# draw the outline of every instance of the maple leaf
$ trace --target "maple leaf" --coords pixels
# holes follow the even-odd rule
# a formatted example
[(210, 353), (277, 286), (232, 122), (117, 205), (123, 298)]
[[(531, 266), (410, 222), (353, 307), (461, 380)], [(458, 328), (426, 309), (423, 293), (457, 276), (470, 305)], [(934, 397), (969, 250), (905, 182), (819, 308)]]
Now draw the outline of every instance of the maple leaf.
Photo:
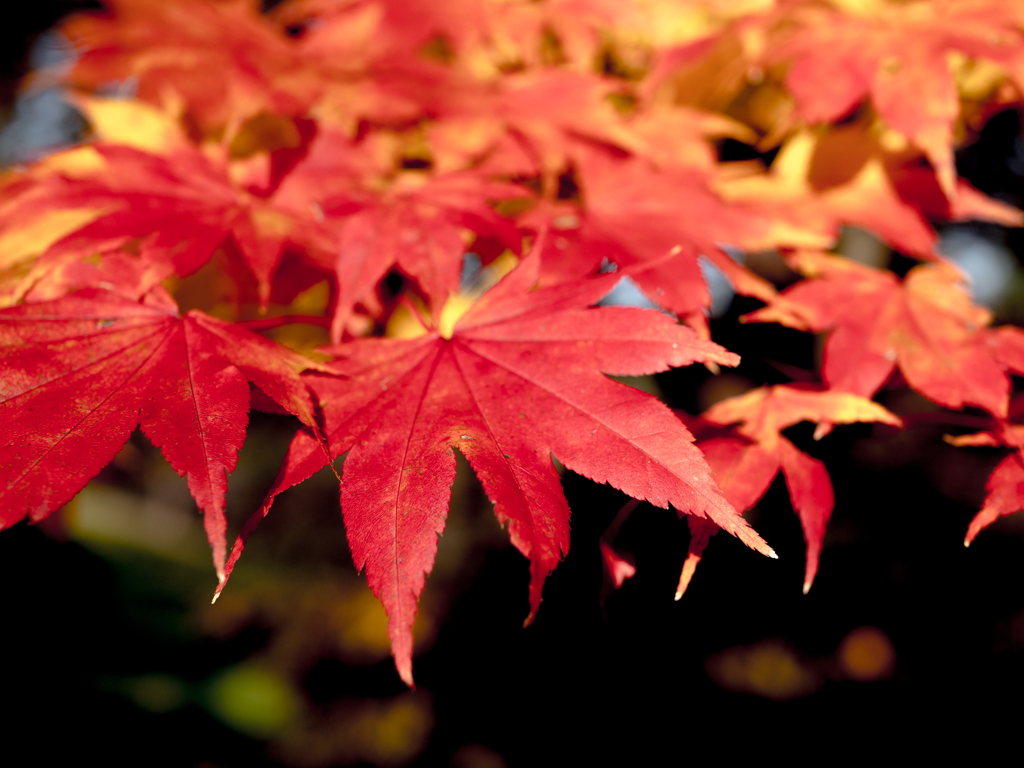
[(986, 484), (987, 493), (982, 508), (970, 521), (964, 541), (964, 547), (969, 546), (981, 531), (1000, 518), (1024, 509), (1024, 456), (1020, 450), (1016, 450), (1001, 461), (992, 472)]
[(162, 283), (173, 274), (172, 265), (151, 258), (144, 243), (138, 256), (122, 251), (115, 251), (80, 259), (66, 259), (50, 264), (47, 271), (26, 290), (23, 298), (25, 302), (32, 303), (55, 300), (83, 289), (100, 287), (138, 301), (153, 300), (147, 295), (155, 290), (159, 291)]
[(499, 215), (489, 202), (524, 193), (520, 188), (491, 181), (479, 173), (470, 171), (430, 176), (407, 173), (388, 178), (389, 169), (368, 160), (358, 146), (333, 130), (320, 135), (307, 156), (283, 184), (276, 199), (293, 210), (317, 210), (338, 247), (328, 263), (321, 258), (320, 263), (335, 273), (338, 289), (332, 320), (332, 338), (339, 341), (355, 304), (365, 299), (393, 266), (415, 280), (430, 303), (435, 323), (445, 302), (459, 287), (467, 231), (496, 239), (515, 251), (519, 251), (519, 235), (512, 223)]
[[(407, 79), (402, 84), (402, 96), (420, 100), (423, 113), (438, 119), (432, 130), (436, 139), (447, 121), (454, 123), (456, 133), (448, 138), (448, 146), (441, 149), (451, 154), (459, 138), (458, 130), (470, 126), (483, 137), (482, 155), (492, 145), (483, 167), (515, 169), (521, 175), (540, 174), (549, 185), (571, 159), (571, 149), (581, 137), (629, 151), (640, 151), (652, 143), (630, 127), (624, 116), (615, 108), (612, 100), (622, 88), (619, 82), (590, 73), (555, 68), (523, 71), (507, 75), (494, 82), (451, 75), (416, 84)], [(502, 141), (508, 137), (514, 138), (514, 142)]]
[(157, 287), (143, 303), (107, 290), (89, 288), (54, 301), (26, 304), (0, 311), (0, 407), (4, 413), (5, 432), (0, 454), (4, 480), (0, 492), (0, 528), (9, 527), (27, 515), (36, 522), (69, 501), (111, 459), (138, 425), (183, 477), (202, 512), (218, 576), (223, 574), (226, 522), (224, 516), (227, 476), (234, 468), (246, 431), (250, 381), (313, 429), (317, 429), (314, 401), (298, 373), (315, 364), (252, 332), (193, 310), (181, 318), (171, 298)]
[[(983, 446), (996, 447), (1007, 446), (1013, 448), (1014, 452), (1007, 456), (995, 467), (986, 484), (987, 494), (982, 508), (970, 522), (964, 542), (965, 547), (970, 545), (980, 532), (1002, 516), (1010, 515), (1024, 508), (1024, 425), (1014, 424), (1000, 420), (993, 429), (975, 434), (945, 437), (946, 442), (956, 446)], [(1015, 410), (1020, 405), (1020, 401), (1014, 401)]]
[(1021, 44), (1020, 32), (1015, 27), (1012, 4), (983, 2), (891, 2), (877, 1), (843, 5), (842, 10), (817, 3), (798, 3), (781, 26), (782, 31), (769, 47), (765, 58), (768, 64), (789, 61), (785, 84), (796, 100), (798, 112), (808, 122), (839, 120), (869, 94), (877, 112), (888, 125), (922, 149), (936, 170), (941, 187), (948, 197), (955, 197), (956, 172), (952, 154), (953, 129), (960, 110), (958, 92), (948, 60), (952, 52), (1006, 61)]
[[(842, 226), (852, 224), (868, 228), (902, 252), (923, 259), (934, 259), (935, 233), (915, 205), (900, 198), (880, 157), (868, 157), (844, 183), (813, 184), (815, 166), (822, 163), (834, 173), (839, 158), (817, 159), (821, 149), (850, 153), (848, 146), (832, 147), (819, 138), (804, 130), (791, 136), (780, 150), (767, 174), (757, 165), (724, 169), (712, 186), (725, 200), (735, 205), (746, 205), (778, 220), (776, 227), (780, 230), (776, 244), (794, 247), (820, 247), (837, 239)], [(750, 247), (740, 239), (736, 244)]]
[(395, 35), (394, 22), (414, 18), (407, 8), (404, 14), (395, 6), (389, 14), (383, 3), (286, 2), (276, 7), (269, 15), (281, 31), (291, 36), (298, 33), (297, 48), (302, 60), (313, 71), (320, 90), (315, 108), (320, 126), (341, 130), (348, 135), (355, 136), (368, 125), (409, 125), (422, 118), (424, 111), (423, 93), (443, 89), (440, 84), (451, 79), (451, 74), (437, 62), (420, 55), (429, 40), (420, 46), (414, 36)]
[[(735, 436), (720, 436), (698, 441), (728, 501), (741, 512), (751, 508), (764, 494), (779, 471), (783, 473), (794, 510), (800, 520), (806, 544), (806, 559), (803, 592), (808, 592), (816, 575), (823, 537), (834, 506), (834, 494), (827, 470), (823, 463), (801, 451), (780, 433), (786, 428), (803, 421), (825, 422), (829, 424), (874, 421), (901, 427), (900, 419), (878, 404), (853, 394), (819, 389), (806, 385), (781, 385), (760, 388), (715, 404), (701, 416), (701, 423), (723, 426), (738, 424)], [(677, 601), (684, 593), (711, 535), (717, 530), (713, 522), (693, 518), (688, 520), (691, 530), (691, 540), (676, 594)]]
[[(1017, 449), (1024, 448), (1024, 425), (1013, 423), (999, 419), (990, 429), (976, 433), (953, 436), (947, 434), (944, 438), (945, 442), (955, 446), (973, 446), (1000, 447), (1005, 446)], [(1011, 402), (1011, 417), (1018, 417), (1022, 402), (1019, 398)]]
[(493, 104), (470, 105), (478, 114), (481, 107), (496, 114), (506, 125), (508, 130), (523, 136), (536, 154), (540, 171), (557, 174), (571, 156), (570, 148), (578, 143), (578, 137), (585, 137), (628, 150), (637, 149), (638, 139), (608, 99), (619, 88), (617, 83), (593, 74), (552, 69), (525, 73), (503, 78), (501, 90), (495, 94)]
[[(457, 0), (443, 4), (432, 3), (427, 0), (382, 0), (373, 4), (372, 12), (351, 3), (338, 3), (331, 0), (296, 0), (274, 10), (273, 15), (278, 24), (285, 26), (305, 25), (306, 38), (313, 39), (316, 52), (330, 53), (342, 49), (356, 34), (369, 45), (369, 50), (363, 50), (361, 58), (372, 61), (385, 60), (395, 56), (415, 56), (423, 46), (440, 37), (444, 38), (445, 51), (433, 55), (438, 58), (455, 55), (451, 48), (460, 49), (482, 36), (488, 24), (489, 4), (474, 0)], [(344, 67), (346, 62), (340, 61), (335, 66)]]
[(764, 80), (765, 71), (760, 59), (763, 49), (766, 30), (778, 13), (773, 13), (763, 5), (759, 8), (729, 2), (663, 6), (660, 28), (653, 31), (653, 37), (664, 40), (664, 48), (659, 50), (648, 75), (640, 85), (641, 91), (647, 96), (722, 113), (744, 112), (744, 121), (759, 131), (768, 132), (766, 146), (773, 146), (792, 124), (792, 106), (786, 103), (788, 95), (775, 85), (771, 99), (760, 98), (739, 106), (737, 97), (751, 85)]
[(762, 309), (744, 317), (750, 322), (778, 322), (797, 329), (830, 332), (825, 346), (822, 376), (829, 387), (870, 397), (885, 383), (897, 365), (911, 387), (939, 404), (956, 410), (968, 404), (982, 407), (999, 416), (1006, 416), (1010, 389), (1009, 371), (1024, 373), (1024, 338), (1019, 332), (987, 329), (992, 319), (991, 312), (972, 303), (959, 271), (948, 263), (915, 266), (902, 281), (890, 271), (870, 268), (836, 256), (806, 252), (790, 257), (793, 265), (812, 279), (797, 282)]
[[(400, 675), (411, 685), (412, 619), (444, 525), (457, 447), (477, 473), (501, 523), (508, 524), (511, 541), (530, 561), (530, 621), (540, 606), (543, 581), (569, 548), (569, 510), (550, 456), (555, 455), (567, 468), (653, 504), (711, 519), (761, 553), (774, 554), (722, 498), (685, 426), (655, 398), (610, 380), (604, 374), (642, 375), (700, 361), (734, 365), (739, 358), (655, 311), (632, 308), (587, 308), (612, 288), (615, 276), (528, 292), (539, 276), (536, 246), (529, 257), (458, 319), (409, 339), (359, 340), (329, 349), (341, 359), (331, 364), (335, 377), (311, 376), (308, 381), (320, 398), (332, 457), (347, 453), (342, 470), (341, 505), (353, 558), (387, 609), (393, 652)], [(263, 508), (246, 525), (228, 561), (228, 574), (256, 524), (268, 511), (274, 496), (317, 471), (325, 462), (308, 435), (299, 432)]]
[(947, 198), (938, 185), (935, 175), (929, 170), (911, 165), (904, 165), (896, 168), (887, 167), (890, 178), (896, 190), (902, 199), (917, 208), (923, 216), (936, 221), (990, 221), (1006, 227), (1024, 227), (1024, 211), (983, 194), (962, 179), (958, 179), (956, 196), (952, 199)]
[[(779, 2), (567, 0), (288, 0), (264, 15), (257, 0), (108, 0), (105, 13), (77, 16), (62, 27), (79, 56), (69, 72), (42, 76), (93, 93), (132, 90), (139, 99), (71, 98), (89, 122), (93, 144), (0, 177), (0, 308), (0, 401), (10, 424), (0, 447), (0, 528), (49, 514), (99, 471), (138, 424), (183, 476), (202, 511), (221, 589), (254, 529), (280, 493), (334, 460), (342, 460), (341, 504), (353, 557), (386, 607), (396, 667), (411, 685), (412, 622), (445, 525), (456, 450), (464, 453), (531, 568), (528, 623), (539, 609), (544, 580), (569, 549), (569, 510), (554, 467), (559, 463), (634, 496), (598, 544), (611, 586), (620, 587), (636, 566), (613, 546), (614, 534), (641, 498), (685, 513), (692, 535), (677, 598), (720, 525), (763, 553), (773, 554), (737, 513), (754, 506), (781, 471), (807, 542), (804, 591), (811, 587), (834, 497), (827, 470), (781, 434), (800, 420), (817, 422), (816, 438), (838, 423), (899, 420), (868, 399), (898, 368), (911, 386), (949, 408), (980, 404), (998, 417), (990, 431), (949, 441), (1014, 448), (988, 479), (988, 496), (965, 541), (1024, 502), (1024, 426), (1015, 423), (1008, 373), (1024, 373), (1024, 331), (990, 327), (991, 314), (972, 304), (956, 270), (937, 256), (931, 220), (983, 219), (1019, 226), (1024, 215), (957, 180), (952, 145), (998, 109), (1019, 104), (1024, 81), (1024, 9), (1004, 0), (783, 0)], [(769, 386), (717, 404), (691, 427), (650, 397), (604, 376), (647, 374), (695, 362), (734, 364), (738, 358), (710, 342), (701, 256), (720, 267), (737, 289), (768, 305), (750, 318), (828, 334), (822, 373), (830, 388)], [(272, 490), (225, 559), (225, 491), (252, 407), (296, 413), (303, 422)], [(160, 283), (194, 273), (222, 248), (208, 273), (249, 297), (252, 271), (262, 305), (293, 303), (284, 313), (236, 327), (195, 311), (182, 316)], [(866, 226), (901, 252), (938, 264), (914, 268), (905, 278), (798, 248), (829, 248), (846, 225)], [(782, 294), (722, 252), (723, 243), (746, 251), (783, 248), (790, 263), (810, 277)], [(472, 249), (495, 276), (514, 261), (524, 232), (538, 234), (534, 254), (488, 293), (459, 291), (464, 254)], [(694, 331), (653, 310), (591, 307), (623, 272)], [(333, 331), (332, 364), (317, 365), (250, 332), (268, 328), (309, 349)], [(715, 141), (735, 138), (775, 162), (722, 163)], [(389, 317), (383, 307), (383, 277), (396, 268), (413, 283)], [(388, 338), (336, 343), (385, 321)], [(297, 323), (319, 326), (298, 342)], [(182, 301), (206, 275), (182, 286)]]
[[(149, 257), (172, 265), (178, 275), (188, 275), (203, 266), (217, 248), (229, 242), (236, 245), (258, 282), (261, 302), (269, 298), (270, 280), (279, 263), (285, 243), (292, 239), (314, 240), (308, 231), (319, 228), (311, 210), (300, 213), (279, 206), (231, 182), (227, 162), (218, 162), (184, 143), (174, 143), (167, 155), (153, 154), (117, 144), (97, 143), (51, 157), (32, 170), (24, 183), (10, 186), (1, 205), (10, 218), (0, 229), (17, 229), (16, 221), (23, 218), (40, 221), (38, 236), (11, 253), (11, 267), (41, 253), (41, 257), (18, 287), (15, 300), (56, 263), (118, 248), (137, 240), (146, 240)], [(48, 230), (56, 218), (61, 236), (55, 240)]]
[(538, 227), (550, 221), (553, 236), (547, 238), (542, 256), (545, 282), (556, 282), (595, 271), (603, 259), (630, 269), (630, 275), (653, 301), (677, 314), (704, 336), (708, 337), (705, 310), (710, 307), (710, 297), (697, 257), (704, 255), (720, 268), (740, 291), (767, 301), (776, 293), (770, 284), (739, 265), (723, 252), (719, 244), (739, 241), (769, 243), (771, 223), (751, 209), (727, 204), (709, 190), (702, 175), (677, 168), (654, 169), (642, 159), (618, 159), (600, 149), (581, 144), (573, 148), (581, 184), (582, 209), (541, 208), (523, 221)]
[[(513, 167), (527, 175), (540, 171), (550, 176), (565, 164), (565, 145), (571, 133), (629, 146), (631, 135), (608, 98), (622, 83), (594, 74), (592, 54), (573, 63), (565, 60), (560, 39), (577, 51), (592, 51), (602, 43), (591, 21), (608, 16), (616, 4), (591, 0), (538, 4), (497, 4), (472, 0), (440, 4), (401, 0), (370, 4), (288, 3), (274, 13), (281, 24), (302, 26), (301, 51), (317, 66), (325, 82), (324, 96), (318, 107), (323, 122), (355, 137), (364, 125), (409, 125), (429, 118), (428, 132), (440, 167), (450, 171), (453, 160), (487, 155), (489, 167)], [(565, 38), (558, 38), (544, 17), (552, 15), (567, 23)], [(555, 60), (568, 66), (542, 66)], [(591, 36), (589, 45), (581, 38)]]
[(159, 106), (176, 97), (184, 100), (192, 117), (209, 135), (227, 127), (232, 136), (245, 119), (262, 112), (300, 115), (315, 101), (321, 86), (291, 40), (264, 19), (255, 0), (179, 0), (170, 4), (156, 0), (107, 0), (108, 13), (72, 16), (60, 29), (81, 53), (67, 79), (75, 87), (96, 90), (118, 82), (133, 81), (140, 99)]

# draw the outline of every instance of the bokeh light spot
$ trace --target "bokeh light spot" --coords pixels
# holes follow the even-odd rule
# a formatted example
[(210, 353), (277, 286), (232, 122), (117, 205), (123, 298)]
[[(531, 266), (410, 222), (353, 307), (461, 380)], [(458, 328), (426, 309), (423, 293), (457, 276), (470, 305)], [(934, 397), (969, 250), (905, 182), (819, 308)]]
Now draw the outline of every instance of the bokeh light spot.
[(895, 671), (896, 655), (891, 639), (880, 629), (872, 626), (862, 626), (853, 630), (841, 641), (837, 653), (837, 661), (843, 676), (853, 680), (867, 682), (890, 678)]
[(708, 658), (705, 668), (712, 680), (722, 687), (733, 692), (750, 694), (778, 701), (786, 701), (810, 695), (819, 689), (823, 681), (820, 675), (788, 646), (776, 640), (767, 640), (751, 646), (736, 646)]
[(185, 703), (187, 696), (186, 687), (182, 681), (172, 676), (159, 674), (142, 675), (125, 683), (125, 690), (129, 697), (141, 708), (152, 713), (161, 714), (175, 710)]
[(279, 732), (295, 718), (300, 706), (296, 695), (289, 684), (280, 676), (272, 671), (254, 665), (244, 664), (230, 668), (219, 675), (212, 681), (208, 694), (208, 705), (211, 712), (224, 723), (239, 731), (258, 738), (267, 738)]

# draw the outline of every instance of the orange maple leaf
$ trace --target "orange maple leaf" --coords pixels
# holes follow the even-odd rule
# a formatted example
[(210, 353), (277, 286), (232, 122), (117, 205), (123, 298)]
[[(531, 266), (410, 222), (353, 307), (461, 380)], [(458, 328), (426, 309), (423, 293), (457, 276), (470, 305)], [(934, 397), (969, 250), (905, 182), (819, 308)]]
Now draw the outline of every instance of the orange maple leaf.
[[(845, 183), (820, 187), (812, 183), (816, 156), (824, 143), (820, 137), (806, 131), (795, 134), (786, 141), (767, 174), (757, 164), (747, 168), (725, 166), (713, 186), (724, 199), (735, 205), (747, 205), (774, 219), (775, 245), (788, 245), (792, 247), (825, 247), (836, 240), (843, 225), (856, 225), (868, 228), (902, 252), (923, 259), (934, 258), (935, 233), (916, 207), (899, 196), (880, 157), (870, 157)], [(736, 244), (750, 248), (767, 247), (738, 238)]]
[(1013, 3), (936, 1), (932, 2), (889, 2), (885, 0), (872, 0), (856, 3), (830, 4), (815, 2), (800, 3), (786, 14), (764, 56), (767, 65), (789, 61), (785, 84), (796, 100), (798, 113), (808, 122), (833, 122), (845, 116), (868, 95), (885, 123), (921, 148), (936, 170), (942, 189), (951, 198), (955, 196), (956, 173), (952, 152), (954, 126), (961, 110), (957, 88), (947, 57), (952, 52), (1001, 60), (1010, 58), (1024, 41), (1015, 24)]
[(1016, 329), (987, 329), (993, 318), (989, 310), (973, 304), (958, 269), (946, 263), (915, 266), (902, 281), (890, 271), (871, 268), (828, 254), (805, 252), (793, 255), (790, 262), (811, 279), (796, 283), (762, 309), (744, 317), (749, 322), (776, 322), (802, 330), (830, 333), (825, 346), (822, 376), (828, 387), (870, 397), (885, 383), (897, 365), (911, 387), (941, 405), (957, 410), (967, 404), (981, 407), (998, 416), (1006, 416), (1010, 390), (1008, 371), (1024, 373), (1024, 335)]

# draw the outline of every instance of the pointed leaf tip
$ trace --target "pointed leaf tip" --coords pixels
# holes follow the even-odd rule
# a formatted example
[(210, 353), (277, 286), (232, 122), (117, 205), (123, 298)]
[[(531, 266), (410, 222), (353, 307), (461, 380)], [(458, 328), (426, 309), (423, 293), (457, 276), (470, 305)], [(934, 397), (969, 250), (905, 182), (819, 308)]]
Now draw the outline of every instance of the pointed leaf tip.
[(402, 681), (412, 690), (416, 688), (412, 674), (411, 661), (407, 661), (400, 664), (396, 658), (396, 668)]
[(628, 558), (617, 552), (607, 542), (601, 542), (599, 547), (607, 574), (610, 578), (615, 589), (621, 588), (625, 581), (636, 575), (636, 566)]
[(684, 562), (674, 599), (675, 601), (679, 601), (685, 593), (699, 563), (702, 558), (703, 547), (700, 552), (691, 551)]
[(211, 601), (211, 605), (216, 603), (221, 595), (224, 588), (226, 586), (227, 576), (223, 575), (220, 579), (213, 596)]

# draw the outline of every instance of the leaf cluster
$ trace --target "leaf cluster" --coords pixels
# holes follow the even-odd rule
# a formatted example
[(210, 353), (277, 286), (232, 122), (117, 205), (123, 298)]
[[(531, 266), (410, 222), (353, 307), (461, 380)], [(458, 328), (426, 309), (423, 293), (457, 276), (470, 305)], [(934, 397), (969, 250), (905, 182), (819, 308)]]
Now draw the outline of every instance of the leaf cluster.
[[(544, 579), (569, 549), (569, 511), (558, 478), (563, 467), (686, 517), (693, 535), (676, 596), (682, 596), (712, 534), (723, 528), (760, 552), (775, 555), (743, 518), (781, 470), (807, 541), (804, 592), (811, 588), (834, 498), (827, 468), (782, 433), (803, 420), (817, 424), (816, 439), (852, 422), (905, 423), (872, 399), (884, 388), (906, 386), (947, 410), (975, 409), (982, 431), (954, 442), (1014, 449), (990, 478), (988, 499), (967, 535), (1024, 506), (1024, 457), (1010, 375), (1024, 375), (1024, 334), (973, 302), (961, 272), (937, 250), (936, 223), (979, 219), (1019, 227), (1023, 214), (958, 179), (952, 153), (1000, 109), (1021, 103), (1024, 90), (1024, 8), (1000, 0), (657, 2), (470, 0), (288, 0), (264, 15), (251, 0), (109, 0), (106, 12), (74, 16), (61, 30), (77, 51), (73, 68), (55, 74), (91, 126), (86, 143), (5, 173), (0, 182), (0, 395), (7, 427), (0, 451), (0, 527), (42, 519), (72, 499), (140, 427), (187, 483), (203, 515), (220, 589), (275, 496), (329, 464), (339, 475), (341, 505), (353, 558), (386, 608), (397, 671), (412, 685), (412, 622), (445, 522), (458, 450), (477, 473), (513, 543), (530, 561), (530, 617), (539, 609)], [(739, 358), (711, 340), (709, 270), (765, 306), (746, 317), (825, 336), (821, 369), (714, 403), (700, 417), (682, 414), (608, 376), (645, 376), (700, 362), (716, 371)], [(228, 552), (224, 499), (251, 408), (289, 412), (302, 421), (271, 491)], [(839, 236), (855, 226), (919, 263), (904, 274), (838, 253)], [(601, 549), (616, 586), (636, 571), (608, 536)], [(644, 293), (649, 308), (608, 306), (607, 295), (625, 279)]]

